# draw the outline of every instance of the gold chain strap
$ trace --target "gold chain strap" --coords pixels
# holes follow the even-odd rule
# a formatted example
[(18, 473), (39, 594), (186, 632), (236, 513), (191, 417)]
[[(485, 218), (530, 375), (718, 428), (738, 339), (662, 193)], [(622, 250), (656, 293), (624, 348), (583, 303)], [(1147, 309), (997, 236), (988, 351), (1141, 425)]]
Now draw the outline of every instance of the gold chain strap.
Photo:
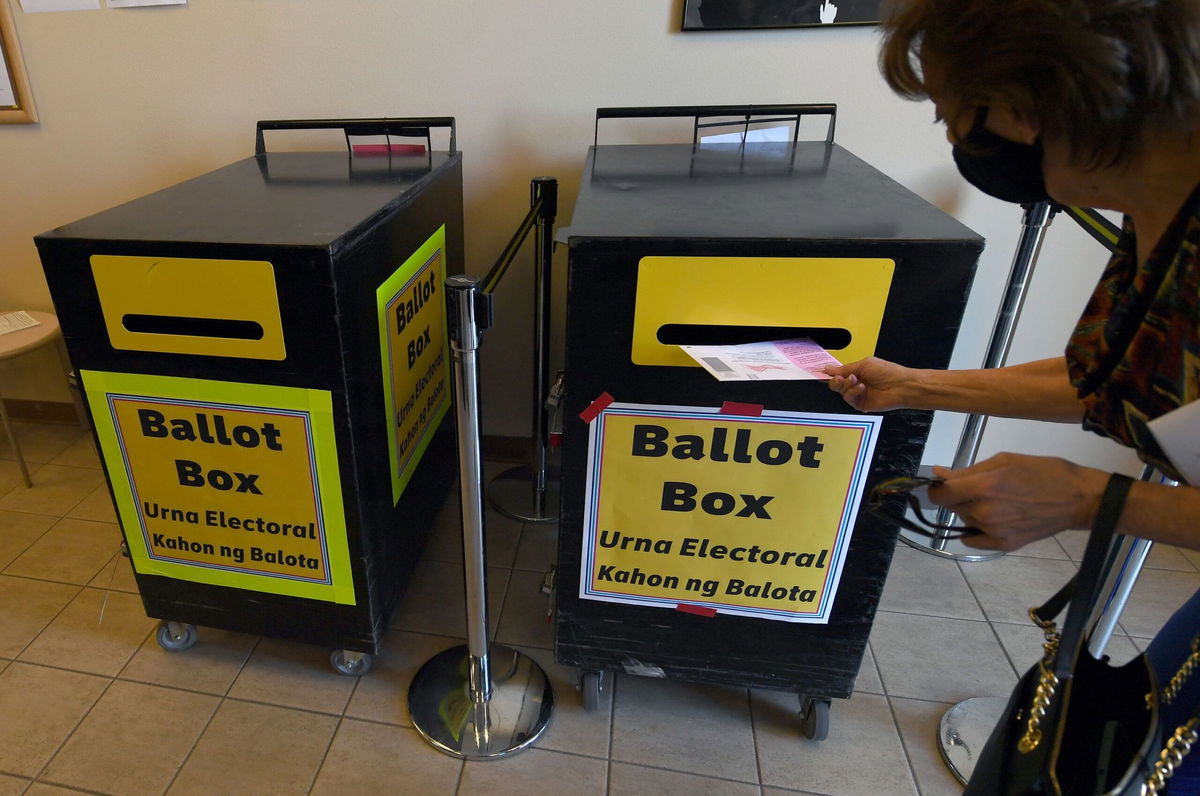
[[(1031, 607), (1029, 614), (1032, 621), (1044, 630), (1045, 636), (1043, 660), (1039, 663), (1040, 680), (1035, 692), (1025, 733), (1018, 743), (1018, 750), (1024, 754), (1035, 750), (1042, 739), (1040, 725), (1060, 680), (1051, 669), (1061, 639), (1052, 620), (1041, 621)], [(1141, 796), (1156, 796), (1200, 738), (1200, 715), (1177, 728), (1165, 745), (1154, 767), (1154, 772), (1141, 789)], [(1189, 677), (1200, 665), (1200, 633), (1192, 639), (1190, 654), (1162, 692), (1162, 703), (1169, 704), (1178, 696)]]
[(1200, 736), (1197, 732), (1197, 727), (1200, 722), (1200, 717), (1193, 717), (1190, 721), (1176, 729), (1173, 735), (1167, 742), (1154, 767), (1154, 772), (1150, 778), (1143, 786), (1141, 792), (1142, 796), (1156, 796), (1165, 785), (1167, 780), (1175, 773), (1175, 769), (1181, 765), (1183, 759), (1189, 752)]
[(1200, 633), (1192, 639), (1191, 648), (1192, 652), (1162, 692), (1162, 699), (1164, 704), (1170, 704), (1178, 695), (1190, 675), (1200, 664)]
[[(1200, 736), (1197, 729), (1200, 724), (1200, 716), (1195, 716), (1190, 720), (1177, 728), (1165, 745), (1155, 765), (1151, 776), (1143, 786), (1141, 792), (1142, 796), (1156, 796), (1182, 762)], [(1162, 702), (1169, 705), (1179, 694), (1190, 675), (1200, 666), (1200, 633), (1193, 638), (1191, 645), (1191, 653), (1162, 692)]]
[(1044, 630), (1045, 636), (1043, 660), (1039, 663), (1040, 673), (1040, 680), (1035, 692), (1025, 733), (1018, 743), (1018, 750), (1023, 753), (1028, 753), (1037, 748), (1042, 738), (1040, 724), (1045, 715), (1060, 680), (1051, 669), (1060, 644), (1060, 636), (1052, 620), (1042, 621), (1035, 613), (1032, 607), (1028, 612), (1032, 621)]

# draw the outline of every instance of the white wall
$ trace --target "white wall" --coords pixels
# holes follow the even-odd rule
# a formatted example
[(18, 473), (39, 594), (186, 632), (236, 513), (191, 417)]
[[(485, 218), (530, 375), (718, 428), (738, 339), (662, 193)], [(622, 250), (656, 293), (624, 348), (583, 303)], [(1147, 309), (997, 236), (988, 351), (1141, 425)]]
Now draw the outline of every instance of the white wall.
[[(953, 364), (977, 367), (984, 355), (1018, 232), (1021, 211), (974, 193), (958, 177), (930, 105), (905, 102), (892, 96), (876, 70), (877, 31), (870, 27), (680, 34), (681, 0), (473, 0), (191, 0), (190, 6), (25, 15), (16, 0), (11, 3), (41, 123), (0, 128), (0, 308), (52, 309), (32, 235), (250, 155), (256, 119), (400, 115), (455, 115), (464, 156), (468, 271), (486, 272), (527, 207), (529, 177), (548, 174), (560, 179), (562, 225), (568, 221), (597, 106), (836, 101), (839, 143), (974, 228), (988, 239)], [(1013, 347), (1012, 362), (1057, 354), (1105, 258), (1100, 247), (1060, 217), (1053, 225)], [(526, 267), (498, 289), (498, 327), (487, 335), (484, 362), (485, 434), (528, 435), (531, 289)], [(1002, 448), (1067, 455), (1098, 462), (1113, 457), (1114, 447), (1073, 429), (993, 421), (984, 440), (984, 453)], [(31, 358), (0, 371), (6, 394), (19, 399), (68, 400), (50, 358)], [(949, 415), (937, 419), (926, 461), (949, 462), (956, 446), (962, 418)], [(558, 253), (560, 305), (563, 257)]]

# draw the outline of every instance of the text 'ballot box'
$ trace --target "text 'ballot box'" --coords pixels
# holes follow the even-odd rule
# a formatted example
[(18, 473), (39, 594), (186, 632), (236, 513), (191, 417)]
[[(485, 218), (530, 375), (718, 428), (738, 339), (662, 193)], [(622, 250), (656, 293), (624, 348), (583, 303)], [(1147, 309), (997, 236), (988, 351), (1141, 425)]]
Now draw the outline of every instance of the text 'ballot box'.
[(165, 620), (285, 637), (371, 654), (455, 476), (449, 361), (442, 285), (446, 274), (463, 270), (461, 153), (417, 150), (371, 158), (331, 152), (263, 153), (39, 236), (37, 244), (73, 364), (78, 368), (101, 455), (146, 612)]
[(850, 696), (896, 542), (896, 529), (860, 510), (864, 495), (880, 477), (916, 471), (931, 421), (931, 412), (857, 413), (821, 381), (719, 381), (678, 347), (812, 338), (844, 363), (875, 355), (916, 367), (945, 367), (949, 361), (982, 243), (979, 236), (830, 141), (752, 144), (595, 146), (589, 151), (571, 226), (558, 234), (569, 246), (561, 511), (555, 644), (558, 661), (592, 672), (615, 670), (643, 675), (793, 690), (809, 698)]

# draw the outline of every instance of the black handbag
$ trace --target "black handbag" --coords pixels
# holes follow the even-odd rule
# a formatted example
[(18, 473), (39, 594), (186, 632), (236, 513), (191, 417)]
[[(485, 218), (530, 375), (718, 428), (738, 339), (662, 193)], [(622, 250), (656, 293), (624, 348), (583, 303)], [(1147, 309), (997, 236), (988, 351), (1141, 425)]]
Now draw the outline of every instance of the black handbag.
[[(963, 796), (1023, 796), (1036, 794), (1104, 796), (1136, 795), (1154, 772), (1153, 759), (1162, 745), (1159, 727), (1159, 689), (1155, 673), (1144, 654), (1117, 668), (1093, 657), (1084, 647), (1085, 626), (1099, 598), (1113, 545), (1114, 530), (1133, 479), (1118, 474), (1109, 478), (1078, 574), (1041, 608), (1030, 609), (1030, 617), (1046, 631), (1045, 656), (1020, 679), (995, 729), (981, 752)], [(1061, 633), (1056, 633), (1053, 618), (1070, 602)]]

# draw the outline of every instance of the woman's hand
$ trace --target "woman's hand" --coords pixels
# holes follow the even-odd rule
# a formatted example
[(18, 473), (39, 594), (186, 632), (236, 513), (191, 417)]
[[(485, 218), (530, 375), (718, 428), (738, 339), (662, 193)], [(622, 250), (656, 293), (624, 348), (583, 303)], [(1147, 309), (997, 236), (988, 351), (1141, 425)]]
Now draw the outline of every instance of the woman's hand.
[(831, 390), (839, 392), (849, 405), (860, 411), (873, 412), (904, 408), (908, 405), (902, 396), (905, 387), (914, 380), (916, 371), (883, 359), (870, 357), (846, 365), (826, 367), (825, 372), (831, 376), (828, 383)]
[(1090, 528), (1110, 473), (1075, 464), (1060, 458), (1003, 453), (958, 471), (936, 466), (933, 473), (945, 480), (943, 485), (928, 489), (931, 501), (956, 513), (963, 523), (980, 529), (983, 534), (962, 538), (965, 545), (982, 549), (1013, 550), (1062, 530)]

